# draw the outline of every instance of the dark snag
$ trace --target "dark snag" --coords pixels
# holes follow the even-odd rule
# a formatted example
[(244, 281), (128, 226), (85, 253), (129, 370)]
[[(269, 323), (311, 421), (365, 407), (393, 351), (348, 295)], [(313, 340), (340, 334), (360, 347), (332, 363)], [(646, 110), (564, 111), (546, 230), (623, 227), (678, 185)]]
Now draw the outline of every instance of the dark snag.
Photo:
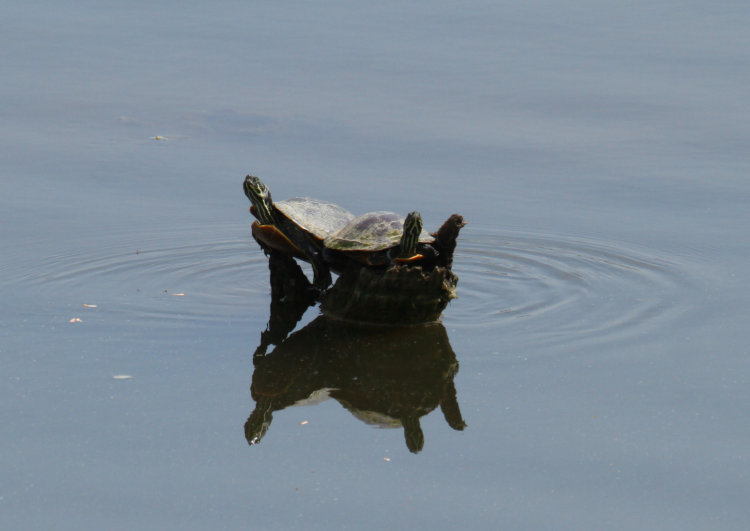
[(459, 232), (466, 224), (462, 216), (458, 214), (452, 214), (444, 223), (437, 232), (431, 234), (436, 239), (433, 245), (439, 254), (435, 264), (450, 269), (452, 266), (453, 255), (456, 247), (457, 239)]

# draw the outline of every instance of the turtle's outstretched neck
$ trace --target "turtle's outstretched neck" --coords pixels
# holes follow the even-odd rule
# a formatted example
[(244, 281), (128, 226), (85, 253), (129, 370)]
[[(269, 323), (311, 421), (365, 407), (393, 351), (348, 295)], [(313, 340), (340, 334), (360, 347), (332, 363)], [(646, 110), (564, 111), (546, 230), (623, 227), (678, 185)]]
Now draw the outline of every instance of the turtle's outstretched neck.
[(257, 177), (251, 175), (247, 175), (243, 184), (243, 189), (246, 195), (253, 205), (256, 214), (263, 225), (274, 225), (275, 221), (273, 213), (273, 201), (270, 191), (264, 183)]
[(403, 231), (399, 246), (399, 252), (398, 257), (402, 259), (407, 259), (413, 256), (417, 253), (417, 247), (422, 230), (423, 224), (420, 212), (415, 211), (408, 214), (403, 225)]

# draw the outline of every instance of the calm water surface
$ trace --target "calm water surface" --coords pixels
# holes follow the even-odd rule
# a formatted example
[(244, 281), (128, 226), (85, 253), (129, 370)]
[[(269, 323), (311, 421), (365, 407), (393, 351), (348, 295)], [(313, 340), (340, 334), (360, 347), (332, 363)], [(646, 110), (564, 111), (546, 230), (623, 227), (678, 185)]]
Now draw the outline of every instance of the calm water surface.
[[(203, 8), (174, 3), (8, 3), (0, 21), (0, 168), (0, 311), (0, 525), (3, 529), (308, 528), (655, 529), (746, 529), (750, 523), (750, 373), (747, 290), (750, 123), (747, 89), (750, 84), (750, 8), (735, 2), (637, 2), (626, 5), (486, 2), (353, 5), (347, 2), (271, 5), (222, 2)], [(248, 171), (263, 176), (277, 199), (308, 195), (334, 201), (354, 212), (419, 209), (431, 230), (456, 211), (467, 218), (455, 259), (459, 298), (451, 303), (438, 327), (365, 336), (331, 329), (310, 309), (287, 343), (269, 346), (266, 360), (254, 367), (252, 359), (269, 317), (268, 263), (249, 235), (248, 203), (239, 186)]]

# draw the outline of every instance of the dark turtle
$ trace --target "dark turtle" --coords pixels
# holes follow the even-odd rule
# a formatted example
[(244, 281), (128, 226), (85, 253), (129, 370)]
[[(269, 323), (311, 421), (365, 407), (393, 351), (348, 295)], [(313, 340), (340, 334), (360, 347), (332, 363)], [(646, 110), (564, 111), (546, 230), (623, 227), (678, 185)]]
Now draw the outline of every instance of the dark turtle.
[(392, 262), (410, 262), (420, 260), (428, 254), (432, 256), (435, 252), (430, 245), (436, 239), (422, 229), (422, 220), (419, 212), (412, 212), (405, 219), (393, 212), (371, 212), (357, 217), (322, 241), (330, 258), (331, 252), (341, 253), (365, 265), (378, 266), (386, 265)]
[(312, 264), (314, 273), (314, 287), (324, 290), (332, 283), (329, 268), (322, 260), (320, 251), (324, 239), (353, 219), (354, 215), (337, 205), (316, 199), (306, 198), (294, 198), (274, 203), (268, 188), (259, 178), (249, 175), (245, 178), (243, 189), (252, 204), (250, 211), (259, 220), (252, 225), (253, 236), (269, 247), (306, 260)]

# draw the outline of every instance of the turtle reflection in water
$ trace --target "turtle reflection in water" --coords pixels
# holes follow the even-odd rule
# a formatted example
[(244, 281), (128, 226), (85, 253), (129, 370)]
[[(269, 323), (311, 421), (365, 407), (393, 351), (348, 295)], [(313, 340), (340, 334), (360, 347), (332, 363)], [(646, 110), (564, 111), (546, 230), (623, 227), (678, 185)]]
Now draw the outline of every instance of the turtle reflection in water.
[(388, 328), (354, 327), (320, 316), (302, 329), (292, 334), (267, 355), (254, 357), (255, 368), (252, 379), (251, 394), (257, 405), (245, 424), (245, 436), (249, 444), (259, 443), (269, 429), (274, 412), (305, 401), (322, 393), (337, 400), (356, 417), (366, 422), (388, 427), (403, 426), (407, 448), (416, 454), (423, 448), (424, 438), (419, 419), (439, 406), (449, 426), (456, 430), (463, 430), (466, 425), (459, 409), (453, 379), (458, 370), (458, 363), (451, 347), (444, 327), (439, 323), (418, 327)]

